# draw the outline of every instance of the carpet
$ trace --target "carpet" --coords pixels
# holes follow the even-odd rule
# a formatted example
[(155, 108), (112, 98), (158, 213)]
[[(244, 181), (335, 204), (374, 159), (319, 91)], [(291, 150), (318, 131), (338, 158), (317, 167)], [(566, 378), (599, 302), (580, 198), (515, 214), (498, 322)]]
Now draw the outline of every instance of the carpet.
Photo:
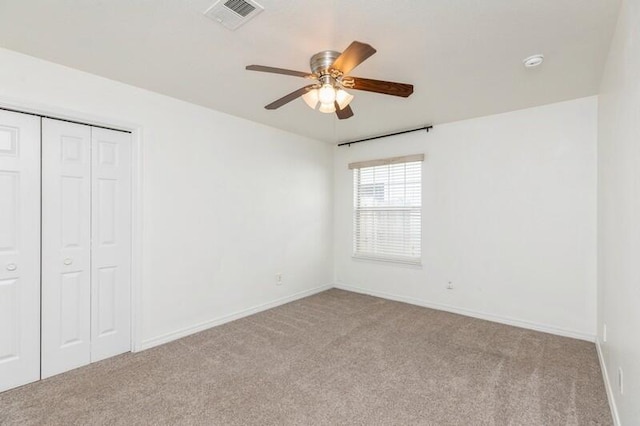
[(0, 424), (49, 425), (419, 425), (612, 425), (612, 421), (594, 344), (340, 290), (333, 289), (139, 353), (125, 354), (0, 394)]

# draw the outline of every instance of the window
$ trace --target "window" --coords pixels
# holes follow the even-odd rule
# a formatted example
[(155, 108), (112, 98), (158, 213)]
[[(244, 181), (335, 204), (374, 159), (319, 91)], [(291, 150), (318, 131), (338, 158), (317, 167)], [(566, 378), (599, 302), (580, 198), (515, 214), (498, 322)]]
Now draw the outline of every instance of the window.
[(421, 264), (421, 180), (423, 155), (416, 155), (349, 164), (349, 168), (353, 169), (354, 181), (354, 257), (418, 264)]

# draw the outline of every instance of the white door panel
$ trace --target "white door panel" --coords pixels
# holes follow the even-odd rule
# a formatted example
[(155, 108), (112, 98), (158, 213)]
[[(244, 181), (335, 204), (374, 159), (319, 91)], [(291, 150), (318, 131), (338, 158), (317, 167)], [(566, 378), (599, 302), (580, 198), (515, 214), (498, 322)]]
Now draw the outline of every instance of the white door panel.
[(131, 273), (131, 134), (122, 132), (96, 128), (92, 128), (92, 174), (92, 343), (91, 362), (126, 352), (130, 350), (131, 333), (130, 315), (131, 303), (130, 277)]
[(0, 110), (0, 392), (18, 386), (40, 379), (40, 117)]
[(91, 162), (91, 130), (89, 126), (43, 118), (42, 123), (42, 171), (43, 175), (42, 192), (42, 378), (48, 377), (89, 363), (91, 343), (90, 325), (91, 317)]

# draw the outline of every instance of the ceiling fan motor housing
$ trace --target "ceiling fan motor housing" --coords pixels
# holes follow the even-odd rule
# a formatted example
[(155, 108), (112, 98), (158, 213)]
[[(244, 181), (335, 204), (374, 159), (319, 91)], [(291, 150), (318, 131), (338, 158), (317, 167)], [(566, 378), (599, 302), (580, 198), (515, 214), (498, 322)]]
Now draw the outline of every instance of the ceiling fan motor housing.
[(341, 52), (331, 51), (328, 50), (317, 53), (311, 57), (310, 62), (310, 66), (313, 73), (320, 75), (327, 74), (335, 60), (340, 56)]

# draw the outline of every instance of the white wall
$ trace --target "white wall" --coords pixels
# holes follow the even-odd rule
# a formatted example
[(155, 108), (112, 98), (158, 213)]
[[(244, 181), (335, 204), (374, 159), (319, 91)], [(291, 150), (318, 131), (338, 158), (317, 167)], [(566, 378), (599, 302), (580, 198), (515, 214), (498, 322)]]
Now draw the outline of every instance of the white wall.
[[(591, 97), (551, 105), (437, 126), (430, 133), (420, 132), (338, 148), (335, 152), (335, 203), (334, 207), (335, 281), (338, 286), (415, 303), (592, 340), (596, 337), (596, 125), (597, 97)], [(347, 163), (417, 153), (426, 153), (423, 169), (423, 264), (421, 268), (352, 259), (352, 173), (347, 168)], [(452, 281), (454, 290), (446, 290), (447, 281)]]
[[(143, 150), (142, 326), (140, 339), (144, 346), (150, 346), (238, 312), (328, 285), (332, 280), (332, 146), (140, 89), (6, 50), (0, 49), (0, 103), (32, 105), (45, 110), (49, 107), (62, 108), (71, 116), (89, 117), (101, 122), (125, 122), (141, 127)], [(275, 286), (275, 273), (282, 273), (284, 285)]]
[[(602, 83), (599, 108), (598, 165), (598, 262), (599, 301), (598, 312), (598, 336), (610, 386), (611, 395), (622, 425), (640, 425), (640, 73), (640, 0), (625, 0), (622, 5), (615, 35), (613, 39)], [(622, 368), (624, 380), (624, 395), (618, 390), (618, 368)], [(603, 329), (605, 323), (607, 327), (607, 342), (603, 341)]]

